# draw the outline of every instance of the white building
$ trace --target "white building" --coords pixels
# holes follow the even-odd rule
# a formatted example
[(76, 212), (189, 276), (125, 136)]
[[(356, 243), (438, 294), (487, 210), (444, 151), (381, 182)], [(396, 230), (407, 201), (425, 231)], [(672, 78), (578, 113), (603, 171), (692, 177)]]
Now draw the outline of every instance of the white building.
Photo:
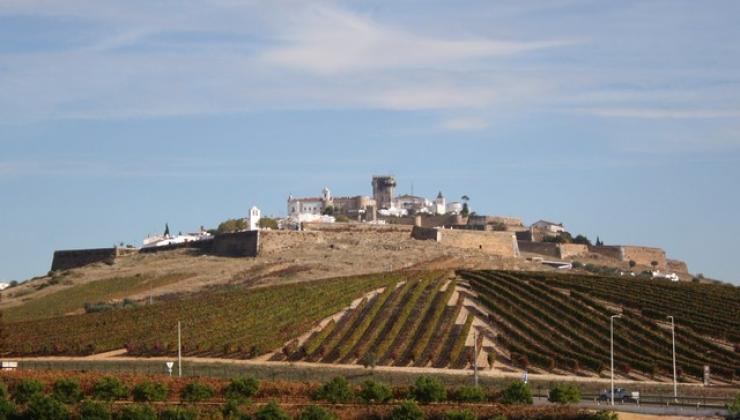
[(447, 213), (446, 202), (446, 200), (441, 191), (440, 190), (437, 197), (434, 202), (434, 213), (438, 215), (443, 215)]
[(9, 283), (0, 283), (0, 291), (7, 289), (7, 288), (11, 286), (10, 285)]
[(250, 215), (248, 221), (248, 228), (250, 231), (259, 230), (259, 224), (261, 217), (261, 211), (255, 206), (253, 206), (250, 210)]
[(142, 241), (142, 248), (148, 248), (165, 246), (208, 239), (212, 238), (212, 235), (206, 231), (201, 227), (201, 231), (197, 233), (179, 234), (174, 236), (170, 234), (168, 225), (166, 224), (164, 234), (160, 235), (149, 236)]
[(552, 233), (561, 233), (566, 231), (562, 223), (558, 224), (551, 222), (543, 220), (539, 220), (531, 225), (530, 228), (531, 229), (545, 230)]

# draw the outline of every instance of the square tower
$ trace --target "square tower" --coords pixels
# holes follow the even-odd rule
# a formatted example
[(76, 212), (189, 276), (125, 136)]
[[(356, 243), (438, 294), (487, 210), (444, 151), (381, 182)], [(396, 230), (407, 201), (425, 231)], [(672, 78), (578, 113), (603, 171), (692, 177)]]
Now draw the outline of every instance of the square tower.
[(373, 192), (373, 197), (375, 200), (378, 209), (388, 209), (392, 208), (392, 204), (395, 193), (396, 181), (393, 176), (373, 176), (372, 182)]

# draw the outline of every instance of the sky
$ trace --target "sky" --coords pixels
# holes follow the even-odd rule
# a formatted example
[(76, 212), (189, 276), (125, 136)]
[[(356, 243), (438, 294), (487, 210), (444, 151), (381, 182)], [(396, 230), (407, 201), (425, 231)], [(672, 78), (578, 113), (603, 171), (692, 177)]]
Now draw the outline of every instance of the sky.
[(690, 271), (740, 284), (740, 269), (735, 260), (740, 228), (740, 2), (734, 1), (439, 1), (435, 0), (351, 1), (0, 0), (0, 259), (0, 281), (21, 280), (48, 272), (54, 249), (105, 247), (121, 242), (139, 245), (147, 234), (160, 233), (167, 222), (174, 232), (215, 226), (227, 218), (246, 217), (252, 204), (270, 215), (284, 215), (288, 194), (317, 196), (325, 185), (336, 195), (370, 194), (372, 174), (394, 174), (401, 194), (409, 191), (433, 197), (441, 190), (451, 201), (465, 194), (477, 213), (516, 216), (528, 223), (543, 219), (564, 223), (570, 232), (611, 243), (663, 247), (670, 257), (687, 261)]

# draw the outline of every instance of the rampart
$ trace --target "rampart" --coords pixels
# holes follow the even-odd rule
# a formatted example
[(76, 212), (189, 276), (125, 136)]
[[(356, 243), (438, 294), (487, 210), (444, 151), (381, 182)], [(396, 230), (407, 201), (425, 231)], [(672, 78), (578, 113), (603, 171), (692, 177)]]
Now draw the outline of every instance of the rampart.
[(574, 257), (588, 255), (588, 246), (581, 244), (558, 244), (559, 256), (563, 259)]
[(590, 245), (588, 248), (588, 252), (619, 260), (623, 260), (622, 247), (618, 246), (597, 246)]
[(666, 262), (667, 266), (667, 269), (672, 272), (683, 273), (689, 273), (687, 264), (684, 261), (669, 259)]
[(441, 237), (440, 230), (433, 228), (427, 228), (416, 226), (414, 226), (411, 233), (411, 238), (418, 240), (431, 240), (436, 242), (440, 242)]
[(153, 253), (165, 251), (169, 251), (179, 249), (184, 249), (188, 248), (193, 249), (198, 249), (206, 252), (210, 251), (213, 243), (213, 239), (203, 239), (205, 240), (191, 241), (185, 242), (172, 244), (168, 245), (144, 248), (139, 249), (139, 253)]
[(632, 246), (622, 246), (622, 261), (635, 261), (638, 265), (651, 266), (653, 261), (657, 262), (657, 268), (664, 270), (667, 268), (667, 264), (665, 251), (659, 248)]
[(523, 241), (518, 241), (518, 247), (520, 252), (526, 252), (549, 256), (553, 257), (560, 258), (560, 253), (558, 248), (558, 244), (554, 243), (541, 242)]
[(213, 240), (210, 252), (214, 255), (232, 257), (255, 257), (259, 254), (260, 248), (260, 231), (243, 231), (239, 232), (229, 233), (216, 235)]
[(469, 231), (445, 229), (440, 231), (441, 236), (440, 241), (443, 245), (467, 249), (479, 249), (487, 253), (500, 256), (519, 257), (519, 250), (515, 235), (510, 232)]
[(58, 250), (54, 252), (51, 271), (72, 269), (99, 262), (104, 262), (110, 264), (114, 263), (116, 258), (137, 253), (139, 249), (131, 248), (121, 248), (116, 247), (112, 248), (81, 249), (73, 250)]

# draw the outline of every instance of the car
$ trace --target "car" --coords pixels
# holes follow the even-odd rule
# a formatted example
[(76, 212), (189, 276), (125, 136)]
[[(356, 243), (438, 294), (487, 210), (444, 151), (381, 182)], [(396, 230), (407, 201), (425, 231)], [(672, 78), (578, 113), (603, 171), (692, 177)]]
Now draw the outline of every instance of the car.
[[(632, 393), (623, 388), (614, 388), (614, 402), (623, 402), (634, 401), (636, 400)], [(598, 401), (611, 401), (611, 390), (605, 390), (598, 396)]]

